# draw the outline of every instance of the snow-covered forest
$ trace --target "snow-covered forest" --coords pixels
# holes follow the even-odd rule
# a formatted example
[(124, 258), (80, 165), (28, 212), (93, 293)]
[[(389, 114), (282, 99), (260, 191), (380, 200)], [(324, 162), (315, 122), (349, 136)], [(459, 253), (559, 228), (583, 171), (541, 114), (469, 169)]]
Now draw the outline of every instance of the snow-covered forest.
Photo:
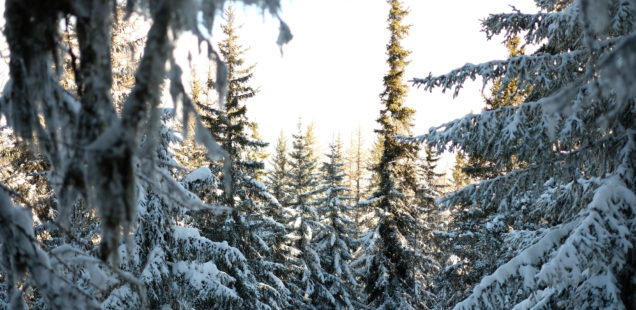
[[(389, 32), (383, 88), (367, 90), (379, 95), (377, 124), (372, 149), (365, 149), (360, 131), (350, 139), (334, 138), (324, 155), (317, 149), (315, 127), (300, 121), (295, 132), (264, 142), (257, 124), (247, 114), (250, 99), (259, 94), (252, 80), (258, 59), (246, 58), (235, 6), (254, 6), (279, 21), (280, 31), (271, 48), (284, 50), (294, 30), (281, 16), (281, 0), (57, 0), (6, 0), (4, 6), (0, 110), (0, 309), (636, 309), (636, 0), (534, 0), (537, 13), (524, 13), (514, 8), (483, 17), (482, 30), (488, 39), (502, 39), (509, 57), (478, 64), (467, 64), (444, 75), (405, 76), (411, 53), (401, 44), (411, 28), (403, 19), (410, 13), (400, 0), (388, 0), (385, 24)], [(432, 109), (430, 103), (406, 102), (406, 93), (440, 90), (456, 97), (468, 81), (483, 81), (485, 109), (421, 132), (413, 132), (415, 110)], [(439, 172), (438, 159), (449, 151), (456, 157), (452, 172)]]

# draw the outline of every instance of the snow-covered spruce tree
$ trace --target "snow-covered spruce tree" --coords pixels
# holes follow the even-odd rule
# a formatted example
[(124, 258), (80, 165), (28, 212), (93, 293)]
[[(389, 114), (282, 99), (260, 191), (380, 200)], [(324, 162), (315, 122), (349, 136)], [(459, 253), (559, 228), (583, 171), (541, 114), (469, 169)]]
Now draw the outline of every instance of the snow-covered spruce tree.
[(420, 253), (418, 259), (420, 260), (422, 270), (418, 275), (419, 277), (418, 282), (436, 295), (434, 306), (438, 307), (443, 301), (444, 296), (441, 294), (439, 276), (444, 262), (448, 260), (449, 254), (447, 248), (443, 245), (446, 240), (445, 235), (447, 228), (447, 216), (443, 211), (439, 210), (436, 200), (441, 197), (446, 185), (439, 182), (444, 175), (436, 171), (438, 162), (440, 158), (434, 151), (425, 146), (418, 159), (418, 186), (416, 192), (416, 201), (420, 209), (419, 218), (421, 225), (418, 232), (418, 238), (415, 239), (414, 246)]
[(440, 183), (440, 178), (444, 177), (444, 173), (437, 172), (438, 163), (440, 159), (440, 156), (430, 148), (424, 147), (423, 154), (420, 154), (420, 165), (421, 169), (420, 172), (422, 176), (420, 182), (427, 188), (423, 188), (420, 195), (425, 202), (426, 203), (434, 203), (434, 200), (441, 195), (447, 185)]
[[(471, 202), (453, 208), (448, 227), (448, 232), (443, 239), (446, 245), (447, 253), (453, 257), (453, 261), (447, 261), (442, 275), (440, 299), (443, 307), (451, 307), (468, 296), (473, 286), (477, 284), (483, 276), (491, 273), (500, 265), (511, 258), (504, 241), (505, 233), (507, 228), (501, 215), (496, 212), (498, 205), (484, 206), (478, 210), (471, 208)], [(459, 150), (456, 155), (456, 163), (453, 174), (456, 181), (461, 184), (456, 184), (456, 190), (472, 183), (502, 175), (520, 167), (524, 164), (516, 160), (505, 167), (496, 167), (496, 163), (485, 159), (476, 154), (468, 156)], [(493, 110), (501, 107), (521, 104), (531, 89), (519, 89), (515, 80), (510, 81), (503, 86), (500, 79), (496, 79), (490, 91), (490, 96), (485, 97), (485, 111)], [(518, 57), (524, 55), (524, 50), (520, 45), (520, 38), (516, 36), (509, 39), (504, 42), (508, 50), (508, 58)]]
[[(180, 173), (180, 178), (183, 178), (187, 172), (192, 172), (204, 166), (210, 166), (210, 161), (207, 155), (207, 150), (196, 141), (196, 138), (190, 135), (181, 138), (181, 142), (172, 146), (174, 154), (174, 158), (181, 166), (185, 168), (185, 173)], [(203, 86), (206, 82), (201, 80), (194, 69), (191, 73), (190, 91), (193, 101), (196, 107), (202, 104), (211, 105), (212, 98), (206, 95), (207, 88)], [(202, 199), (207, 202), (214, 196), (210, 193), (210, 188), (197, 187), (197, 195)], [(193, 121), (187, 127), (187, 131), (192, 131), (196, 128)], [(206, 112), (200, 108), (199, 112), (203, 121), (206, 117)]]
[(287, 140), (282, 130), (277, 141), (274, 155), (271, 161), (273, 167), (268, 173), (267, 186), (280, 204), (271, 204), (265, 212), (277, 221), (284, 224), (284, 228), (288, 233), (284, 235), (278, 234), (273, 235), (274, 241), (271, 245), (272, 250), (271, 257), (273, 261), (286, 267), (282, 273), (277, 273), (281, 279), (295, 287), (292, 304), (297, 307), (303, 307), (305, 306), (300, 289), (291, 282), (296, 274), (301, 270), (301, 264), (299, 259), (300, 253), (297, 247), (298, 234), (294, 225), (298, 214), (293, 208), (293, 194), (291, 182), (291, 173), (292, 165), (288, 153)]
[(325, 272), (324, 287), (328, 291), (317, 291), (312, 302), (316, 308), (343, 309), (357, 309), (361, 308), (359, 289), (353, 269), (350, 265), (353, 258), (353, 253), (357, 247), (356, 237), (357, 233), (355, 222), (350, 219), (353, 212), (351, 202), (354, 198), (349, 196), (350, 190), (344, 186), (344, 161), (342, 155), (342, 146), (339, 140), (331, 144), (327, 161), (322, 164), (323, 177), (322, 184), (318, 191), (320, 196), (315, 203), (322, 226), (314, 237), (314, 247), (317, 254), (320, 258), (320, 263)]
[(271, 262), (271, 245), (276, 244), (275, 236), (286, 234), (285, 227), (266, 212), (280, 205), (262, 183), (256, 179), (263, 167), (263, 163), (254, 157), (266, 147), (267, 143), (251, 139), (255, 125), (247, 119), (247, 109), (245, 101), (255, 95), (255, 91), (249, 84), (252, 74), (253, 67), (244, 68), (243, 49), (239, 44), (234, 10), (231, 6), (224, 12), (225, 23), (222, 27), (225, 36), (219, 44), (219, 49), (227, 67), (228, 88), (225, 97), (225, 107), (218, 110), (202, 104), (197, 104), (205, 113), (203, 117), (204, 125), (228, 153), (233, 166), (228, 170), (224, 164), (212, 161), (210, 167), (213, 174), (223, 176), (224, 179), (230, 176), (231, 186), (222, 190), (213, 202), (230, 208), (231, 212), (225, 217), (219, 217), (212, 214), (201, 214), (199, 225), (205, 236), (215, 241), (227, 241), (229, 245), (238, 248), (249, 262), (249, 272), (239, 269), (225, 270), (228, 274), (237, 279), (235, 286), (238, 294), (242, 299), (242, 307), (252, 309), (283, 308), (289, 305), (287, 290), (276, 274), (284, 273), (283, 265)]
[[(225, 24), (221, 26), (225, 38), (218, 43), (219, 51), (226, 65), (228, 87), (224, 97), (225, 104), (218, 109), (213, 108), (210, 102), (197, 102), (197, 106), (202, 110), (202, 114), (205, 125), (234, 161), (243, 159), (233, 164), (244, 171), (248, 171), (253, 174), (253, 170), (263, 168), (263, 163), (244, 160), (245, 153), (249, 149), (262, 149), (268, 145), (264, 142), (252, 140), (250, 130), (255, 125), (247, 119), (247, 108), (245, 102), (256, 94), (256, 90), (249, 84), (253, 76), (254, 66), (246, 66), (243, 56), (246, 49), (239, 44), (238, 30), (241, 28), (236, 24), (234, 7), (230, 6), (224, 13)], [(210, 88), (212, 83), (208, 81)]]
[(505, 242), (512, 257), (474, 287), (470, 296), (454, 307), (458, 309), (633, 309), (636, 305), (636, 257), (634, 247), (636, 203), (634, 165), (636, 161), (636, 107), (633, 69), (636, 65), (636, 35), (633, 30), (634, 4), (630, 1), (536, 1), (540, 9), (535, 15), (516, 12), (491, 15), (481, 23), (489, 38), (502, 33), (507, 39), (520, 34), (527, 43), (541, 45), (537, 53), (474, 65), (468, 64), (445, 75), (413, 80), (414, 84), (428, 90), (435, 88), (459, 90), (467, 78), (481, 75), (485, 83), (499, 78), (503, 86), (515, 80), (520, 90), (531, 90), (526, 101), (518, 106), (506, 106), (461, 118), (431, 129), (428, 134), (419, 138), (440, 151), (460, 148), (469, 155), (476, 155), (493, 162), (498, 169), (520, 160), (527, 164), (500, 176), (471, 185), (444, 198), (442, 202), (448, 207), (470, 203), (475, 212), (494, 205), (501, 220), (490, 225), (506, 225)]
[(304, 133), (301, 123), (299, 121), (297, 134), (293, 135), (292, 149), (289, 155), (290, 204), (283, 215), (287, 218), (287, 224), (290, 230), (289, 237), (292, 246), (297, 252), (289, 262), (290, 270), (295, 271), (289, 275), (289, 281), (294, 298), (302, 304), (296, 306), (312, 308), (317, 294), (327, 289), (324, 286), (325, 272), (321, 266), (320, 259), (313, 246), (313, 236), (321, 227), (318, 214), (315, 205), (315, 197), (318, 184), (317, 164), (311, 141), (308, 137), (310, 130), (309, 125)]
[(293, 135), (292, 148), (289, 154), (289, 184), (291, 197), (290, 206), (295, 209), (300, 210), (307, 215), (311, 215), (310, 217), (316, 219), (318, 218), (313, 208), (309, 208), (313, 203), (313, 196), (318, 185), (318, 165), (316, 156), (314, 152), (314, 147), (311, 143), (311, 139), (308, 139), (309, 126), (307, 131), (303, 132), (302, 124), (299, 122), (297, 134)]
[(360, 276), (363, 281), (369, 307), (379, 309), (402, 309), (423, 308), (433, 300), (430, 293), (421, 281), (423, 272), (428, 272), (428, 256), (422, 255), (418, 246), (422, 243), (420, 231), (423, 227), (420, 215), (422, 211), (416, 197), (419, 187), (417, 158), (419, 149), (418, 145), (401, 143), (396, 136), (410, 136), (412, 117), (415, 111), (405, 106), (407, 87), (402, 80), (409, 52), (401, 46), (401, 40), (408, 34), (409, 26), (403, 24), (403, 20), (407, 13), (400, 0), (389, 0), (388, 28), (390, 32), (390, 41), (387, 48), (389, 71), (384, 78), (385, 90), (379, 95), (383, 105), (378, 121), (381, 127), (377, 132), (382, 138), (382, 156), (376, 169), (380, 179), (376, 193), (370, 199), (377, 211), (377, 223), (362, 238), (361, 253), (356, 262), (356, 267), (360, 268)]
[[(51, 166), (48, 177), (58, 199), (61, 224), (78, 200), (83, 200), (89, 208), (96, 210), (101, 223), (100, 250), (95, 253), (67, 247), (48, 250), (42, 247), (34, 237), (29, 212), (24, 208), (12, 206), (5, 190), (1, 190), (0, 217), (2, 224), (2, 265), (9, 283), (8, 298), (14, 307), (24, 302), (17, 285), (37, 288), (48, 308), (81, 309), (97, 309), (112, 285), (95, 295), (101, 283), (140, 283), (134, 277), (119, 270), (119, 243), (134, 230), (137, 214), (138, 185), (145, 186), (176, 200), (182, 207), (205, 208), (199, 201), (185, 198), (170, 176), (161, 172), (155, 154), (159, 124), (160, 86), (167, 76), (175, 104), (181, 111), (185, 121), (198, 117), (181, 81), (181, 72), (173, 53), (173, 43), (183, 31), (191, 31), (210, 47), (209, 36), (215, 18), (225, 1), (182, 2), (145, 0), (139, 1), (126, 1), (127, 15), (136, 10), (147, 16), (150, 27), (141, 60), (135, 71), (135, 81), (123, 104), (122, 112), (116, 114), (112, 96), (111, 32), (115, 5), (109, 1), (87, 1), (65, 0), (52, 2), (8, 0), (5, 8), (6, 34), (10, 55), (10, 81), (5, 89), (0, 106), (0, 110), (17, 136), (38, 148), (46, 157)], [(79, 49), (75, 55), (77, 67), (73, 91), (68, 91), (61, 82), (62, 56), (71, 51), (62, 47), (59, 28), (63, 17), (74, 20)], [(71, 263), (83, 266), (84, 270), (110, 269), (114, 275), (105, 282), (91, 276), (90, 289), (69, 280), (79, 270), (71, 266), (67, 267)], [(197, 120), (195, 131), (199, 141), (207, 147), (212, 157), (227, 155)], [(279, 8), (279, 1), (247, 1), (275, 14)], [(281, 22), (280, 45), (291, 38), (288, 27)], [(222, 73), (217, 80), (218, 88), (222, 94), (227, 84)], [(210, 56), (218, 61), (219, 72), (223, 73), (225, 67), (212, 51)], [(72, 260), (61, 256), (68, 255), (80, 256)], [(146, 142), (140, 143), (142, 136)]]
[[(227, 269), (247, 270), (247, 262), (241, 252), (221, 242), (213, 242), (200, 236), (199, 231), (192, 227), (184, 209), (177, 201), (186, 202), (193, 199), (188, 205), (201, 205), (191, 194), (186, 192), (176, 184), (163, 184), (163, 188), (140, 185), (138, 187), (138, 218), (132, 240), (135, 246), (127, 249), (120, 247), (119, 253), (125, 253), (125, 263), (120, 267), (141, 281), (132, 285), (128, 283), (114, 289), (104, 296), (105, 300), (101, 308), (114, 309), (126, 308), (131, 309), (168, 307), (172, 308), (187, 307), (198, 309), (215, 309), (238, 308), (244, 303), (237, 294), (233, 284), (239, 281), (222, 271)], [(144, 28), (139, 15), (134, 13), (126, 20), (117, 20), (113, 32), (113, 67), (118, 69), (118, 73), (114, 75), (112, 94), (127, 94), (127, 82), (134, 80), (133, 73), (140, 58), (122, 50), (122, 46), (134, 46), (146, 40), (139, 37), (139, 30)], [(142, 139), (142, 146), (157, 144), (155, 159), (158, 164), (158, 174), (176, 178), (175, 172), (183, 169), (174, 161), (172, 152), (169, 147), (181, 144), (175, 135), (174, 128), (178, 127), (174, 120), (174, 110), (162, 108), (160, 112), (161, 123), (158, 129), (160, 133), (156, 138), (146, 134)], [(81, 212), (85, 210), (85, 206), (81, 204), (74, 209), (71, 227), (75, 228), (80, 225), (86, 225), (86, 220), (81, 217)], [(88, 277), (94, 277), (98, 269), (86, 268), (91, 272), (79, 279), (79, 285)], [(118, 110), (126, 97), (119, 96), (114, 102)], [(73, 240), (72, 246), (83, 246)], [(173, 199), (180, 194), (182, 199)], [(179, 290), (169, 288), (179, 287)], [(107, 282), (103, 285), (112, 285)]]
[[(182, 184), (164, 184), (164, 188), (153, 188), (146, 185), (138, 185), (138, 220), (133, 236), (135, 248), (126, 248), (123, 244), (119, 249), (120, 253), (125, 253), (122, 268), (138, 279), (138, 283), (127, 283), (112, 290), (101, 306), (105, 309), (140, 309), (147, 308), (158, 309), (162, 307), (200, 309), (233, 309), (242, 307), (245, 303), (243, 299), (238, 293), (238, 284), (242, 279), (230, 274), (225, 270), (239, 270), (244, 274), (249, 274), (248, 261), (241, 251), (225, 242), (214, 242), (202, 236), (199, 230), (192, 226), (193, 221), (182, 206), (184, 202), (194, 205), (203, 205), (195, 195), (183, 190), (214, 179), (209, 169), (205, 171), (197, 170), (186, 177)], [(173, 109), (164, 109), (162, 117), (156, 159), (160, 163), (157, 173), (173, 175), (171, 171), (178, 166), (169, 147), (180, 141), (169, 127), (176, 127)]]
[(289, 176), (290, 172), (288, 153), (287, 140), (283, 132), (281, 131), (276, 143), (274, 156), (272, 157), (271, 162), (272, 167), (268, 174), (267, 185), (273, 195), (283, 207), (289, 206), (290, 198), (289, 196), (290, 192), (289, 186), (290, 186)]

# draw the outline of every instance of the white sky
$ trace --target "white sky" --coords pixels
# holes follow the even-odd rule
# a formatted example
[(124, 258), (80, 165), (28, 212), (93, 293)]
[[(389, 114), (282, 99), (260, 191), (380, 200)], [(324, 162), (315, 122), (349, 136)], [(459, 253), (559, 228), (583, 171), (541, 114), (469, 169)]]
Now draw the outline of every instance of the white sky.
[[(251, 47), (246, 56), (247, 61), (256, 63), (254, 85), (260, 87), (260, 92), (247, 102), (249, 117), (258, 122), (264, 139), (274, 145), (281, 128), (289, 136), (296, 131), (297, 117), (302, 116), (304, 123), (315, 122), (320, 143), (324, 150), (334, 135), (340, 135), (347, 144), (350, 134), (360, 125), (368, 145), (376, 138), (372, 130), (378, 127), (375, 121), (381, 107), (378, 95), (382, 90), (382, 79), (387, 70), (385, 47), (388, 41), (386, 26), (388, 4), (382, 0), (283, 0), (282, 17), (291, 28), (294, 38), (284, 49), (283, 57), (275, 44), (278, 31), (278, 21), (254, 8), (241, 9), (237, 12), (243, 27), (239, 33), (242, 44)], [(433, 1), (417, 0), (404, 0), (405, 6), (411, 10), (407, 20), (412, 26), (410, 35), (402, 44), (412, 52), (405, 77), (425, 77), (430, 71), (435, 75), (443, 74), (468, 62), (477, 63), (505, 57), (507, 53), (499, 38), (488, 42), (478, 21), (491, 13), (510, 12), (510, 4), (524, 11), (536, 12), (532, 0), (494, 0), (486, 1), (464, 0)], [(478, 112), (484, 104), (481, 98), (481, 80), (466, 86), (464, 90), (454, 101), (450, 93), (442, 94), (438, 91), (430, 93), (415, 89), (410, 90), (407, 104), (417, 110), (414, 134), (423, 134), (432, 126), (452, 120), (472, 111)]]

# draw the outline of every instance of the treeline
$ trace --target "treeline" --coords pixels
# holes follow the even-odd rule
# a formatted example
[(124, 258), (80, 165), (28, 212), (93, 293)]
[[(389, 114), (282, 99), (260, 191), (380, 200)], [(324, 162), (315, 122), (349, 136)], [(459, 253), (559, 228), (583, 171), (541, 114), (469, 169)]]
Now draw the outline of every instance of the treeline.
[[(403, 50), (399, 42), (409, 28), (400, 24), (406, 12), (396, 0), (390, 3), (398, 14), (392, 14), (388, 21), (397, 37), (391, 41), (388, 62), (390, 67), (382, 97), (385, 108), (382, 112), (378, 139), (370, 155), (363, 147), (360, 131), (346, 152), (339, 138), (331, 142), (327, 154), (319, 154), (316, 147), (316, 134), (313, 125), (304, 126), (301, 122), (289, 141), (282, 131), (270, 160), (270, 169), (263, 171), (266, 144), (258, 139), (258, 125), (249, 121), (246, 115), (248, 99), (257, 94), (250, 85), (253, 67), (245, 61), (231, 10), (226, 13), (227, 24), (222, 28), (227, 38), (219, 44), (219, 50), (227, 64), (228, 88), (223, 108), (203, 94), (207, 91), (194, 79), (193, 97), (205, 126), (228, 154), (232, 163), (229, 169), (224, 161), (207, 160), (194, 148), (181, 148), (176, 157), (185, 159), (181, 164), (197, 172), (186, 176), (188, 187), (207, 203), (229, 207), (230, 215), (206, 217), (204, 212), (196, 217), (206, 220), (195, 225), (205, 237), (218, 242), (225, 242), (241, 251), (253, 264), (248, 272), (255, 275), (249, 284), (243, 283), (235, 287), (242, 301), (251, 308), (334, 308), (338, 309), (376, 307), (421, 307), (434, 305), (431, 276), (439, 270), (439, 263), (432, 251), (440, 251), (433, 243), (433, 233), (438, 224), (433, 200), (440, 195), (435, 170), (437, 158), (428, 150), (398, 142), (397, 135), (410, 135), (412, 109), (404, 107), (405, 87), (402, 76), (408, 52)], [(262, 290), (244, 291), (258, 286), (272, 288), (269, 294)], [(238, 274), (226, 271), (237, 280)]]

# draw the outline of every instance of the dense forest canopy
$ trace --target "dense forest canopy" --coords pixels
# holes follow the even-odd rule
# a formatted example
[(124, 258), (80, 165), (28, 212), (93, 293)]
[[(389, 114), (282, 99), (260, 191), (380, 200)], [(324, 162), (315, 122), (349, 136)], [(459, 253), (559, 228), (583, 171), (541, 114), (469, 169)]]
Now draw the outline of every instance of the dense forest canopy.
[[(369, 105), (378, 110), (375, 144), (365, 151), (359, 131), (347, 146), (335, 136), (325, 155), (317, 149), (315, 126), (299, 121), (296, 132), (289, 137), (282, 131), (270, 155), (248, 110), (248, 102), (259, 93), (252, 79), (258, 59), (247, 59), (234, 6), (255, 6), (280, 21), (280, 33), (275, 43), (282, 47), (293, 38), (290, 28), (279, 16), (281, 5), (279, 0), (126, 0), (6, 0), (4, 17), (8, 64), (0, 105), (0, 309), (602, 309), (636, 309), (636, 203), (635, 2), (631, 0), (535, 0), (538, 13), (523, 13), (515, 9), (483, 18), (481, 27), (488, 39), (502, 36), (510, 54), (505, 59), (466, 65), (443, 75), (411, 78), (403, 76), (412, 54), (401, 44), (411, 27), (403, 21), (410, 11), (400, 0), (387, 0), (387, 25), (386, 71), (377, 101)], [(433, 109), (429, 103), (406, 103), (407, 92), (440, 89), (457, 95), (466, 81), (479, 77), (490, 90), (484, 97), (486, 109), (429, 129), (423, 136), (412, 132), (414, 109)], [(180, 59), (176, 44), (183, 35), (194, 35), (200, 59)], [(457, 154), (450, 184), (438, 171), (438, 157), (447, 150)], [(214, 25), (221, 25), (219, 38), (212, 38)]]

